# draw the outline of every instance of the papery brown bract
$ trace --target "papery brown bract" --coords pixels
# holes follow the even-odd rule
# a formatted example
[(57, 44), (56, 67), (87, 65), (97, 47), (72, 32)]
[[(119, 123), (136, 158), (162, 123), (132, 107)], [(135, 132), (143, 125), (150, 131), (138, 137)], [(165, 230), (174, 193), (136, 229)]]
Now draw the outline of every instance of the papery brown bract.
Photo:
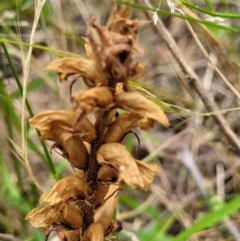
[(119, 185), (115, 184), (114, 184), (110, 186), (106, 195), (106, 200), (102, 206), (97, 210), (94, 216), (94, 222), (97, 223), (101, 224), (102, 228), (103, 226), (104, 233), (105, 233), (111, 224), (112, 220), (112, 217), (118, 201), (118, 195), (117, 191), (119, 190)]
[(138, 163), (127, 151), (125, 146), (118, 143), (109, 143), (107, 144), (102, 144), (97, 153), (97, 158), (100, 164), (104, 164), (118, 169), (119, 173), (118, 182), (122, 182), (134, 188), (138, 188), (147, 191), (156, 174), (159, 170), (158, 165), (154, 164), (149, 165), (142, 162), (139, 170)]
[(70, 202), (66, 204), (65, 205), (65, 209), (64, 207), (63, 212), (60, 221), (61, 224), (64, 224), (73, 229), (76, 230), (82, 227), (83, 225), (83, 221), (82, 212), (79, 206), (75, 205), (73, 205), (75, 204)]
[(91, 187), (87, 184), (84, 178), (79, 176), (73, 175), (72, 175), (62, 179), (55, 184), (49, 193), (46, 193), (42, 195), (40, 199), (40, 203), (47, 205), (55, 205), (62, 202), (65, 202), (71, 199), (72, 200), (76, 200), (81, 199), (83, 200), (89, 197), (92, 193)]
[(90, 225), (89, 226), (84, 233), (82, 240), (83, 241), (104, 241), (104, 231), (102, 225), (98, 223), (93, 223)]
[(141, 116), (143, 122), (148, 122), (148, 118), (156, 121), (162, 124), (163, 126), (168, 127), (169, 123), (167, 118), (163, 110), (154, 103), (146, 98), (140, 94), (135, 92), (124, 92), (115, 96), (115, 102), (117, 107), (121, 108), (130, 112), (136, 113), (140, 116)]
[(59, 73), (60, 79), (59, 81), (62, 82), (66, 80), (69, 76), (77, 74), (82, 77), (85, 81), (85, 83), (91, 83), (90, 87), (95, 86), (107, 86), (108, 84), (108, 76), (99, 67), (99, 63), (96, 62), (89, 59), (85, 59), (67, 57), (65, 58), (59, 59), (52, 62), (47, 66), (45, 70), (50, 71), (55, 71)]
[(62, 128), (61, 127), (57, 127), (48, 131), (42, 132), (43, 134), (41, 135), (39, 139), (42, 140), (50, 140), (56, 142), (52, 145), (51, 150), (57, 148), (62, 152), (62, 156), (68, 160), (74, 168), (75, 167), (81, 169), (85, 168), (87, 164), (88, 158), (88, 150), (81, 137), (80, 134), (74, 134), (71, 132), (66, 131)]
[(98, 208), (102, 205), (104, 198), (105, 198), (110, 186), (110, 184), (104, 183), (100, 183), (100, 185), (99, 183), (95, 193), (96, 199), (94, 203), (95, 207)]
[(67, 156), (64, 157), (75, 167), (80, 169), (84, 169), (86, 167), (88, 160), (88, 152), (86, 147), (82, 140), (82, 138), (78, 135), (73, 135), (73, 134), (69, 132), (66, 132), (62, 133), (60, 138), (62, 142), (62, 146), (66, 152)]

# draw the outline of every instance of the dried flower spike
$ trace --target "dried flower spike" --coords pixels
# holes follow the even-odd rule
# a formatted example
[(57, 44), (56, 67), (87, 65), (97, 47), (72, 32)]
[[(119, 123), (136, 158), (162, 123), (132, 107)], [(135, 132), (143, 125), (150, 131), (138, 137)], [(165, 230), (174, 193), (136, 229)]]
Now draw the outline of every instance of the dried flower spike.
[[(112, 219), (113, 214), (118, 202), (118, 194), (125, 185), (147, 191), (159, 169), (156, 163), (147, 164), (133, 158), (121, 142), (133, 127), (138, 127), (142, 130), (147, 131), (157, 122), (168, 128), (169, 123), (165, 114), (157, 105), (138, 93), (129, 92), (128, 79), (142, 72), (143, 67), (139, 60), (139, 56), (143, 54), (143, 49), (138, 43), (136, 38), (139, 27), (147, 22), (131, 19), (131, 10), (126, 6), (122, 6), (119, 11), (115, 5), (107, 25), (102, 27), (96, 24), (94, 18), (90, 21), (87, 32), (87, 44), (86, 48), (88, 59), (80, 58), (65, 58), (54, 61), (47, 66), (46, 70), (59, 72), (60, 82), (65, 81), (70, 75), (77, 74), (82, 78), (88, 89), (78, 91), (70, 96), (72, 103), (72, 110), (56, 110), (44, 111), (29, 120), (30, 124), (40, 132), (40, 139), (54, 141), (51, 150), (60, 150), (60, 154), (70, 162), (74, 174), (58, 181), (48, 193), (44, 193), (40, 199), (40, 206), (32, 210), (26, 217), (34, 227), (43, 227), (46, 234), (54, 230), (61, 241), (103, 241), (112, 232), (120, 231), (122, 227), (121, 222)], [(127, 113), (119, 116), (118, 108), (124, 109)]]

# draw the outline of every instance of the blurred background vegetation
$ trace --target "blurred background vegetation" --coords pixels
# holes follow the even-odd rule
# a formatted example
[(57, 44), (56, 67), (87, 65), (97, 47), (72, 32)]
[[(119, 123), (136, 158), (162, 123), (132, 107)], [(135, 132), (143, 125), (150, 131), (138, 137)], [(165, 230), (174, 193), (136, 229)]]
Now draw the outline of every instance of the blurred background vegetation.
[[(117, 219), (122, 221), (124, 230), (116, 235), (120, 240), (161, 241), (240, 240), (240, 197), (239, 150), (230, 142), (220, 125), (215, 122), (214, 115), (221, 114), (225, 121), (225, 125), (235, 132), (235, 141), (239, 143), (240, 126), (239, 119), (240, 73), (239, 69), (240, 29), (240, 2), (232, 0), (175, 0), (140, 1), (116, 1), (120, 4), (128, 4), (132, 9), (134, 18), (146, 19), (145, 10), (155, 17), (139, 32), (139, 41), (146, 51), (142, 60), (145, 67), (144, 74), (137, 80), (130, 82), (133, 89), (144, 93), (166, 111), (172, 126), (167, 129), (157, 126), (149, 133), (136, 131), (141, 140), (140, 147), (134, 135), (130, 135), (124, 140), (128, 148), (138, 159), (157, 162), (161, 168), (161, 172), (147, 193), (125, 188), (119, 198), (120, 202), (117, 211)], [(30, 129), (26, 119), (43, 110), (58, 109), (68, 109), (70, 105), (68, 97), (69, 83), (58, 84), (58, 76), (44, 72), (44, 67), (52, 60), (62, 56), (85, 55), (83, 38), (89, 19), (94, 16), (99, 24), (104, 24), (111, 10), (112, 0), (49, 0), (45, 2), (41, 0), (9, 0), (0, 2), (0, 163), (0, 240), (31, 240), (35, 241), (45, 240), (42, 231), (31, 227), (24, 219), (27, 213), (37, 205), (41, 190), (49, 190), (56, 180), (71, 173), (71, 168), (67, 162), (55, 153), (49, 154), (50, 143), (39, 143), (36, 130)], [(202, 90), (218, 105), (218, 110), (210, 111), (192, 83), (180, 64), (183, 59), (194, 72), (201, 81)], [(162, 21), (171, 36), (178, 46), (170, 49), (163, 37), (159, 36), (158, 22)], [(180, 50), (183, 54), (178, 61), (175, 54)], [(30, 44), (34, 36), (34, 45)], [(58, 240), (53, 236), (49, 240)]]

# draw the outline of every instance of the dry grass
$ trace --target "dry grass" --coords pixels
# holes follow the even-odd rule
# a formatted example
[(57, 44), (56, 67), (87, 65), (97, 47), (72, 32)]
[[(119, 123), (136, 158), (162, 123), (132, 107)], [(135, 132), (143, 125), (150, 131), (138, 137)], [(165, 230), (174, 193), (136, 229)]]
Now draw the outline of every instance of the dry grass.
[[(144, 75), (138, 81), (167, 104), (171, 110), (168, 115), (172, 127), (165, 129), (158, 126), (148, 135), (138, 132), (142, 140), (139, 148), (135, 137), (130, 135), (125, 141), (135, 156), (145, 161), (154, 160), (160, 163), (162, 170), (148, 193), (127, 189), (122, 192), (116, 216), (123, 222), (124, 230), (119, 238), (123, 240), (186, 240), (177, 238), (177, 234), (202, 220), (203, 226), (196, 230), (189, 240), (240, 240), (239, 212), (233, 210), (224, 218), (216, 211), (228, 205), (230, 201), (239, 196), (239, 156), (240, 150), (239, 137), (239, 59), (239, 36), (233, 32), (178, 18), (158, 15), (161, 19), (155, 26), (152, 22), (141, 30), (139, 40), (146, 50), (143, 60), (145, 67)], [(47, 75), (43, 68), (52, 60), (67, 53), (84, 54), (84, 42), (81, 37), (85, 34), (86, 22), (94, 15), (99, 23), (104, 23), (110, 11), (110, 2), (106, 1), (47, 1), (43, 9), (37, 9), (41, 14), (36, 33), (32, 24), (37, 21), (38, 16), (33, 14), (34, 6), (18, 2), (18, 10), (12, 5), (13, 11), (20, 14), (14, 23), (12, 19), (2, 22), (3, 30), (1, 35), (13, 62), (19, 78), (23, 85), (23, 99), (13, 95), (18, 89), (4, 52), (1, 50), (2, 63), (0, 67), (3, 74), (1, 89), (1, 142), (1, 170), (9, 175), (1, 175), (0, 180), (3, 184), (0, 193), (0, 233), (13, 235), (0, 238), (4, 240), (15, 240), (14, 236), (29, 240), (41, 240), (41, 232), (36, 232), (23, 220), (24, 216), (37, 202), (38, 192), (32, 183), (33, 177), (29, 179), (29, 166), (41, 188), (48, 190), (55, 181), (53, 177), (64, 176), (71, 171), (67, 163), (56, 155), (52, 158), (56, 167), (55, 173), (43, 158), (44, 154), (33, 131), (26, 126), (28, 114), (23, 105), (27, 96), (34, 113), (47, 109), (69, 108), (68, 85), (58, 86), (57, 76)], [(235, 1), (220, 2), (215, 0), (213, 6), (217, 12), (236, 13), (240, 11), (240, 4)], [(205, 19), (209, 16), (181, 5), (178, 1), (177, 8), (188, 16)], [(217, 222), (208, 225), (204, 216), (215, 212), (220, 218)], [(34, 42), (46, 48), (34, 48), (32, 54), (30, 45), (22, 46), (19, 33), (21, 33), (21, 40), (27, 43)], [(134, 15), (140, 19), (146, 18), (143, 10), (135, 8)], [(235, 27), (238, 23), (239, 19), (227, 18), (226, 23)], [(166, 2), (162, 1), (159, 9), (170, 11)], [(194, 1), (195, 3), (207, 9), (205, 2)], [(16, 119), (11, 111), (7, 112), (7, 103), (16, 115)], [(147, 0), (139, 0), (138, 3), (146, 6)], [(157, 8), (159, 3), (152, 1), (153, 8)], [(7, 180), (11, 180), (11, 185), (6, 186)], [(27, 92), (27, 84), (33, 87)], [(148, 18), (152, 18), (152, 12), (149, 12)], [(4, 16), (4, 11), (0, 12), (0, 16)], [(18, 125), (22, 123), (22, 128)]]

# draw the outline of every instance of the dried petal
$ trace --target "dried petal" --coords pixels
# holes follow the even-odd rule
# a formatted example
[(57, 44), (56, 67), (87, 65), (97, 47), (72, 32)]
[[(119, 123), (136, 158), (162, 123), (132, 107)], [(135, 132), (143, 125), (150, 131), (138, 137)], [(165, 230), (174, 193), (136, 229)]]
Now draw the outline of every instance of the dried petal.
[(109, 88), (105, 87), (96, 87), (94, 88), (89, 89), (91, 90), (84, 91), (80, 91), (73, 95), (74, 108), (75, 110), (78, 108), (82, 109), (86, 114), (91, 112), (92, 111), (94, 107), (102, 108), (106, 108), (110, 106), (113, 102), (113, 96)]
[(105, 135), (105, 143), (117, 142), (121, 142), (125, 134), (135, 127), (138, 127), (145, 131), (147, 131), (151, 128), (153, 127), (154, 121), (150, 119), (145, 120), (145, 119), (140, 118), (142, 117), (135, 113), (127, 113), (116, 118), (116, 120), (112, 122), (107, 131)]
[[(144, 183), (149, 183), (150, 185), (153, 181), (155, 175), (160, 172), (159, 166), (155, 163), (151, 163), (147, 164), (141, 161), (135, 160), (136, 163), (138, 167), (140, 173), (141, 173)], [(149, 189), (149, 188), (150, 187), (146, 188)]]
[(125, 146), (118, 143), (109, 143), (101, 146), (97, 153), (97, 159), (100, 164), (104, 164), (118, 168), (119, 172), (119, 176), (118, 181), (123, 182), (132, 187), (141, 189), (147, 191), (155, 175), (159, 170), (158, 165), (154, 164), (149, 165), (141, 162), (140, 169), (139, 164), (128, 152)]
[(167, 118), (163, 110), (158, 107), (157, 105), (140, 94), (136, 92), (124, 92), (115, 96), (115, 102), (117, 107), (124, 109), (131, 112), (139, 114), (143, 119), (144, 122), (147, 122), (148, 117), (149, 118), (159, 122), (160, 123), (164, 126), (166, 127), (170, 126)]
[[(89, 141), (93, 141), (96, 137), (96, 131), (94, 126), (90, 120), (86, 117), (82, 118), (78, 123), (79, 114), (73, 111), (55, 110), (50, 110), (48, 111), (44, 111), (33, 117), (33, 118), (29, 119), (29, 124), (30, 122), (31, 126), (39, 130), (42, 135), (49, 131), (52, 131), (54, 127), (55, 128), (61, 128), (67, 131), (73, 131), (76, 133), (81, 133), (82, 136), (84, 140)], [(46, 136), (44, 139), (47, 140)]]
[(90, 187), (86, 182), (83, 177), (72, 175), (62, 179), (55, 184), (49, 193), (46, 193), (42, 195), (40, 199), (40, 203), (47, 205), (55, 205), (59, 203), (68, 201), (70, 198), (71, 200), (84, 199), (86, 198), (93, 193)]
[(101, 224), (104, 230), (104, 234), (106, 232), (112, 221), (112, 217), (118, 201), (117, 190), (119, 189), (119, 185), (111, 185), (107, 193), (106, 198), (107, 199), (104, 203), (96, 212), (94, 216), (94, 221), (97, 223)]
[(107, 75), (103, 73), (99, 67), (99, 63), (96, 62), (89, 59), (72, 58), (68, 57), (56, 60), (50, 63), (46, 68), (47, 71), (55, 71), (59, 73), (60, 78), (60, 82), (62, 82), (68, 78), (70, 76), (75, 74), (79, 74), (84, 80), (89, 81), (95, 86), (100, 85), (107, 86), (108, 84), (108, 80)]
[(102, 224), (97, 223), (93, 223), (90, 225), (89, 226), (84, 233), (82, 241), (104, 241), (104, 231), (102, 226), (100, 225)]
[(43, 227), (47, 228), (51, 226), (53, 223), (57, 223), (60, 219), (62, 215), (63, 207), (64, 209), (64, 204), (61, 203), (61, 204), (53, 206), (46, 206), (42, 208), (34, 208), (25, 218), (25, 220), (29, 220), (32, 226), (37, 227)]

